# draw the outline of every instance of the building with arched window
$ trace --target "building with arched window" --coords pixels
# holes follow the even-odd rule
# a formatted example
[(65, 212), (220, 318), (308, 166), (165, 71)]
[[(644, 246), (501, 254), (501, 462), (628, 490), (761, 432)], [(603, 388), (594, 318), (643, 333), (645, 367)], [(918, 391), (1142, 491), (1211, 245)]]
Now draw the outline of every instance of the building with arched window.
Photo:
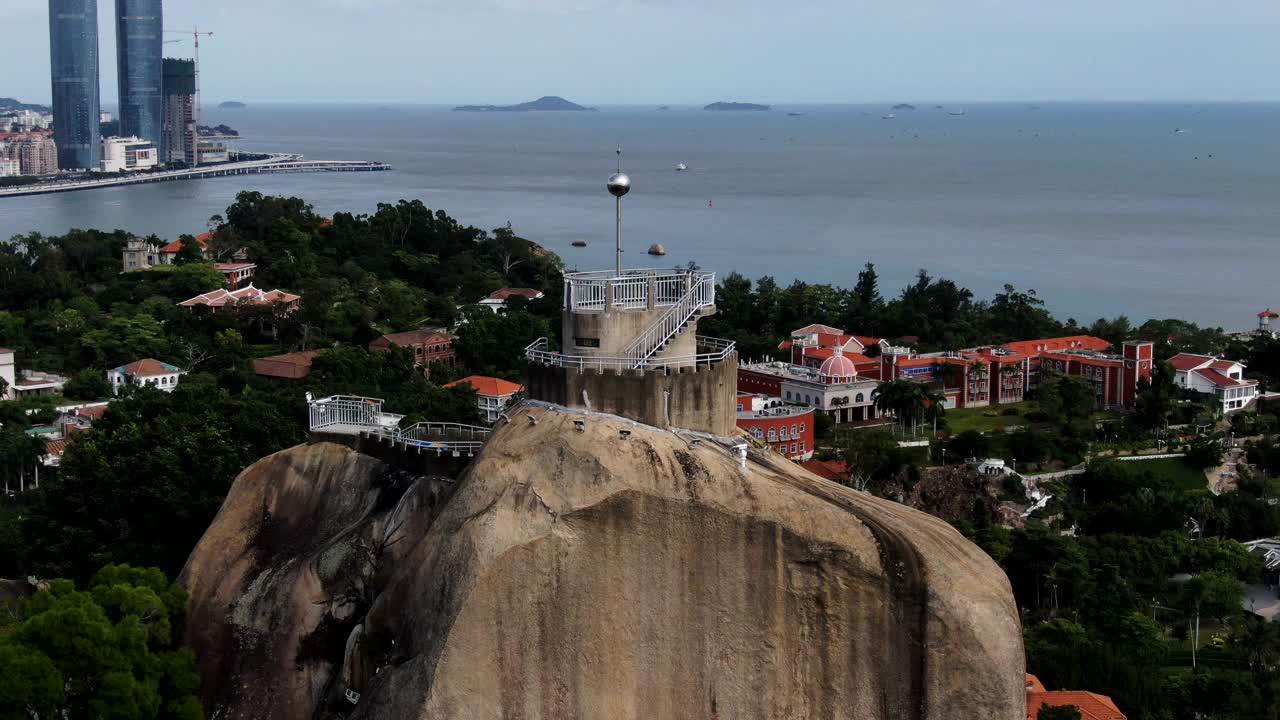
[(803, 461), (811, 458), (814, 450), (814, 418), (815, 412), (814, 408), (787, 404), (782, 398), (739, 393), (737, 400), (737, 426), (755, 439), (769, 444), (772, 448), (790, 459)]

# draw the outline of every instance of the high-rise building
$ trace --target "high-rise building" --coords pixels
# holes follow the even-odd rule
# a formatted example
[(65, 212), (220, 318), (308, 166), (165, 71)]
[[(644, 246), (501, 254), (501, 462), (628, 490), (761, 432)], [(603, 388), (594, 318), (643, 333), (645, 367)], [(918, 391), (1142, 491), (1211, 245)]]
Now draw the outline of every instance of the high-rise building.
[(58, 153), (55, 141), (46, 135), (32, 134), (12, 140), (2, 155), (19, 163), (19, 175), (44, 175), (53, 174), (58, 171)]
[(119, 93), (120, 136), (135, 136), (159, 144), (162, 138), (163, 107), (162, 84), (162, 0), (116, 0), (117, 66)]
[(163, 58), (163, 123), (161, 147), (161, 161), (167, 163), (184, 162), (189, 166), (195, 166), (197, 162), (196, 87), (195, 65), (194, 60)]
[(97, 169), (100, 163), (101, 144), (99, 132), (100, 109), (97, 4), (96, 0), (49, 0), (52, 102), (59, 169)]

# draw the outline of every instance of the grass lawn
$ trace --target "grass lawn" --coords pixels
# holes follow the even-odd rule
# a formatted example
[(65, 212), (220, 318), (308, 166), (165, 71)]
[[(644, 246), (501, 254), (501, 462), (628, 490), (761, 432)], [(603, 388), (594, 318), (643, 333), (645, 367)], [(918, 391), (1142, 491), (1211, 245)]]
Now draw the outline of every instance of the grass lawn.
[(1208, 488), (1208, 482), (1204, 472), (1195, 469), (1179, 458), (1160, 458), (1162, 459), (1124, 461), (1128, 465), (1132, 465), (1134, 469), (1150, 471), (1155, 474), (1173, 478), (1178, 482), (1179, 486), (1186, 490), (1202, 490)]
[[(1008, 427), (1019, 427), (1029, 424), (1023, 415), (1038, 409), (1038, 404), (1034, 401), (980, 408), (969, 408), (949, 410), (944, 414), (949, 431), (953, 436), (969, 430), (984, 432), (1002, 431)], [(1000, 415), (1006, 408), (1018, 409), (1019, 415)]]

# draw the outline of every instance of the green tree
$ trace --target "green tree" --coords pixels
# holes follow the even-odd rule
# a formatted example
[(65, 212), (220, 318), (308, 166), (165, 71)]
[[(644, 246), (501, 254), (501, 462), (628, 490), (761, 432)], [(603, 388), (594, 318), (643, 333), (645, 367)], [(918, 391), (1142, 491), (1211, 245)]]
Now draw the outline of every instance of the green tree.
[(1029, 339), (1043, 337), (1057, 330), (1058, 326), (1044, 307), (1044, 301), (1040, 299), (1034, 289), (1023, 292), (1017, 291), (1012, 284), (1005, 284), (1002, 292), (996, 294), (989, 308), (989, 322), (992, 332), (998, 337), (1004, 340)]
[(112, 394), (112, 388), (103, 371), (91, 368), (80, 371), (64, 385), (63, 394), (67, 398), (75, 400), (100, 400), (109, 398)]
[(1194, 439), (1185, 456), (1185, 461), (1196, 469), (1202, 469), (1214, 467), (1222, 464), (1225, 453), (1221, 437), (1214, 435), (1201, 435)]
[(540, 337), (549, 337), (553, 335), (550, 324), (545, 319), (526, 312), (509, 312), (502, 314), (495, 314), (485, 309), (468, 312), (467, 323), (460, 328), (456, 349), (468, 370), (476, 374), (515, 378), (522, 377), (525, 364), (524, 349)]
[(850, 433), (843, 440), (841, 454), (848, 466), (849, 471), (848, 475), (854, 488), (860, 490), (867, 490), (875, 482), (887, 479), (898, 469), (895, 465), (898, 449), (897, 442), (890, 433), (877, 430), (863, 430)]
[(1036, 720), (1082, 720), (1083, 716), (1079, 708), (1073, 705), (1043, 705), (1037, 713)]
[(55, 580), (27, 600), (16, 624), (0, 630), (0, 694), (0, 717), (29, 718), (34, 714), (39, 717), (138, 719), (163, 718), (197, 720), (203, 716), (198, 696), (200, 681), (194, 666), (194, 656), (188, 651), (174, 648), (172, 626), (180, 620), (186, 598), (181, 589), (168, 583), (160, 572), (119, 566), (107, 568), (92, 580), (87, 591), (77, 591), (69, 580)]
[(194, 236), (187, 234), (179, 236), (180, 247), (174, 258), (174, 264), (179, 265), (183, 265), (191, 263), (198, 263), (204, 260), (203, 248)]

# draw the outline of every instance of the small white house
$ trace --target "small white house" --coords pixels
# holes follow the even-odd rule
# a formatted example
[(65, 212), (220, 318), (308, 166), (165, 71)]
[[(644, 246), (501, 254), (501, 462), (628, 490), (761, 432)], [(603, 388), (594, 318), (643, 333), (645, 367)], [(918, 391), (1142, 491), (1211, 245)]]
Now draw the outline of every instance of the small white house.
[(172, 392), (177, 385), (181, 376), (186, 374), (186, 372), (170, 364), (147, 358), (108, 371), (107, 376), (115, 395), (120, 395), (127, 386), (151, 386), (166, 392)]
[(447, 388), (462, 385), (470, 385), (477, 393), (477, 405), (486, 424), (492, 424), (496, 422), (503, 411), (512, 401), (516, 395), (524, 390), (523, 386), (498, 378), (483, 376), (470, 376), (443, 386)]
[(16, 375), (15, 368), (15, 352), (11, 349), (0, 347), (0, 380), (3, 380), (3, 390), (0, 390), (0, 400), (10, 400), (14, 399)]
[(1178, 387), (1204, 394), (1216, 396), (1224, 415), (1249, 406), (1259, 395), (1258, 381), (1244, 379), (1245, 366), (1241, 363), (1211, 356), (1183, 353), (1169, 359), (1175, 370), (1174, 382)]
[(479, 301), (479, 305), (488, 308), (496, 314), (505, 310), (509, 299), (514, 296), (520, 296), (529, 301), (540, 299), (545, 296), (541, 291), (531, 288), (503, 288), (492, 293), (487, 297)]

